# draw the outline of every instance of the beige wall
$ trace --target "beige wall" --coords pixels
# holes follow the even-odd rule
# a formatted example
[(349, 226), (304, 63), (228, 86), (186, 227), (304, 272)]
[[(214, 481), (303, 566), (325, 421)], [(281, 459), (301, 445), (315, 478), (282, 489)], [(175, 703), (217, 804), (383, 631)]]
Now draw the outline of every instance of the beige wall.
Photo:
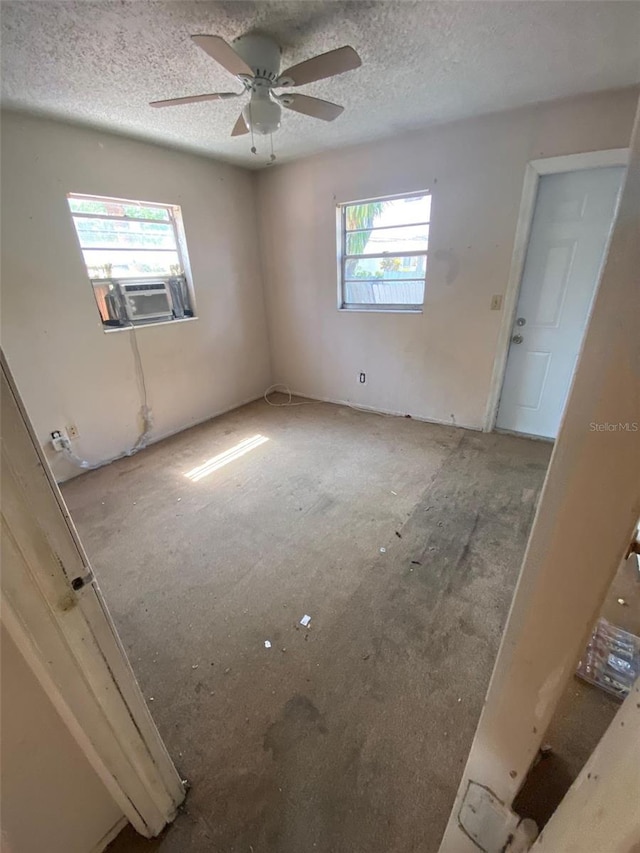
[(3, 847), (12, 853), (86, 853), (93, 850), (123, 816), (57, 713), (6, 631), (3, 627), (0, 632), (1, 666), (1, 800)]
[[(61, 123), (8, 113), (2, 119), (2, 344), (39, 438), (45, 444), (52, 429), (72, 423), (79, 427), (78, 454), (94, 462), (118, 454), (132, 445), (140, 429), (140, 403), (128, 331), (103, 333), (64, 198), (71, 191), (181, 204), (199, 317), (197, 321), (137, 330), (155, 422), (153, 437), (157, 439), (258, 396), (271, 381), (286, 381), (296, 392), (472, 427), (483, 425), (502, 313), (488, 310), (492, 293), (505, 293), (525, 165), (532, 158), (628, 145), (636, 93), (623, 91), (477, 118), (310, 158), (255, 175), (207, 159)], [(335, 206), (338, 202), (426, 188), (434, 192), (426, 309), (419, 315), (338, 312), (335, 253)], [(47, 451), (57, 478), (64, 479), (78, 472), (61, 455)], [(365, 387), (356, 380), (361, 369), (368, 373)], [(260, 241), (256, 236), (256, 199), (260, 222)], [(263, 304), (266, 297), (271, 353)]]
[[(164, 436), (259, 396), (271, 379), (256, 226), (253, 179), (247, 171), (210, 160), (99, 132), (26, 116), (2, 115), (2, 346), (40, 440), (46, 442), (52, 429), (70, 424), (78, 425), (77, 453), (93, 461), (116, 455), (132, 445), (140, 430), (140, 403), (128, 331), (104, 334), (64, 196), (68, 191), (178, 204), (182, 209), (198, 312), (197, 321), (139, 329), (137, 334), (155, 421), (154, 438)], [(48, 454), (59, 480), (78, 472), (60, 454)]]
[[(530, 159), (628, 146), (637, 98), (636, 92), (626, 90), (512, 111), (431, 128), (383, 141), (319, 155), (260, 173), (258, 178), (261, 234), (274, 381), (286, 381), (295, 392), (476, 428), (483, 426), (502, 313), (490, 310), (491, 295), (505, 293), (526, 164)], [(427, 286), (423, 315), (337, 311), (336, 253), (336, 203), (429, 188), (433, 194)], [(367, 372), (367, 385), (358, 385), (358, 372)]]

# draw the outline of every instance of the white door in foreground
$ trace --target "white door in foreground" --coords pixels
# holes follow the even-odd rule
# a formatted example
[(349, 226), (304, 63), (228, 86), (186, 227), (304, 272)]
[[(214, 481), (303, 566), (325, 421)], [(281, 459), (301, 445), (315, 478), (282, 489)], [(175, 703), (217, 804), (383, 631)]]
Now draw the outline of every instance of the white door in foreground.
[(539, 181), (536, 202), (496, 424), (498, 428), (549, 438), (556, 437), (576, 364), (605, 252), (625, 171), (624, 167), (606, 167), (542, 176)]
[[(108, 794), (138, 832), (148, 838), (158, 835), (175, 817), (186, 791), (148, 710), (67, 509), (11, 377), (3, 355), (0, 350), (2, 434), (0, 445), (2, 552), (2, 571), (0, 579), (0, 621), (14, 644), (86, 760), (87, 778), (98, 784), (85, 802), (96, 811), (96, 791), (103, 791), (108, 804)], [(73, 802), (67, 797), (68, 810), (59, 819), (78, 822), (85, 843), (73, 849), (103, 849), (95, 835), (103, 826), (92, 812), (76, 816)], [(5, 846), (6, 819), (0, 843), (1, 849), (26, 850), (19, 820), (11, 830), (19, 834)], [(37, 811), (31, 839), (47, 833), (46, 819)], [(52, 841), (45, 849), (72, 849)]]

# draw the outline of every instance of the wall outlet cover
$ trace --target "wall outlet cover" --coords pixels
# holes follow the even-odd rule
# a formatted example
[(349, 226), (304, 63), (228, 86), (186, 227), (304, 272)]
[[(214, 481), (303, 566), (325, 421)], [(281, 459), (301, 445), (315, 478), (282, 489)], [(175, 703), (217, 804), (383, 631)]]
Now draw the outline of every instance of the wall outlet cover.
[(76, 425), (68, 425), (66, 428), (66, 432), (69, 439), (76, 439), (79, 435), (79, 431)]

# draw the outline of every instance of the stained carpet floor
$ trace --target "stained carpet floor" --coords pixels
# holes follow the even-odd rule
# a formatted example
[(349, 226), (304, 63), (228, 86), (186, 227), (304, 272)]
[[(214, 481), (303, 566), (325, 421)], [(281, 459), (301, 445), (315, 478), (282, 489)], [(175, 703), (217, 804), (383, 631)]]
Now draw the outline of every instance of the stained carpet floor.
[[(343, 853), (436, 852), (475, 730), (550, 454), (550, 445), (508, 435), (486, 434), (370, 414), (324, 403), (274, 409), (259, 401), (65, 484), (63, 492), (161, 734), (191, 789), (183, 812), (163, 837), (147, 842), (126, 829), (111, 847), (112, 853), (218, 853)], [(202, 478), (185, 474), (208, 463)], [(298, 623), (305, 613), (312, 617), (307, 631)]]

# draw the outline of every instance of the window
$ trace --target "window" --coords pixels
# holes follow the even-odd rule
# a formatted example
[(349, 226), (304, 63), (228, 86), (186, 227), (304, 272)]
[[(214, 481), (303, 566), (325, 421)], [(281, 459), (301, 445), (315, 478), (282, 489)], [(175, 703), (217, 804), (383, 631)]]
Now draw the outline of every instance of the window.
[(431, 201), (430, 193), (423, 192), (407, 195), (348, 203), (339, 206), (340, 307), (344, 309), (415, 311), (421, 310), (424, 300)]
[(194, 317), (193, 303), (184, 270), (183, 251), (179, 237), (180, 208), (169, 205), (73, 194), (68, 194), (68, 203), (104, 328), (146, 324)]

